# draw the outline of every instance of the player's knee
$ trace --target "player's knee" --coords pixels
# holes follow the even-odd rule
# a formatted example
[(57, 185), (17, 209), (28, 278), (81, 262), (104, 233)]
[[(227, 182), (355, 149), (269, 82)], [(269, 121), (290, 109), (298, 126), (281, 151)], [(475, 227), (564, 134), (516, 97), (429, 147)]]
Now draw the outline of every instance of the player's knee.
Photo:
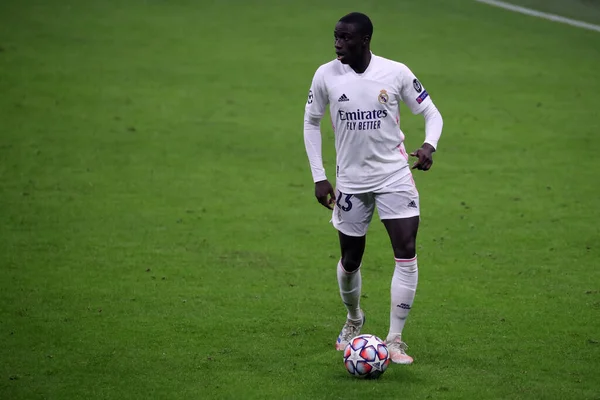
[(342, 266), (345, 271), (350, 273), (355, 271), (360, 267), (361, 261), (362, 260), (357, 260), (350, 257), (343, 257), (342, 260)]
[(413, 238), (408, 238), (399, 243), (394, 246), (394, 250), (395, 258), (404, 259), (409, 259), (415, 257), (416, 253), (416, 240)]

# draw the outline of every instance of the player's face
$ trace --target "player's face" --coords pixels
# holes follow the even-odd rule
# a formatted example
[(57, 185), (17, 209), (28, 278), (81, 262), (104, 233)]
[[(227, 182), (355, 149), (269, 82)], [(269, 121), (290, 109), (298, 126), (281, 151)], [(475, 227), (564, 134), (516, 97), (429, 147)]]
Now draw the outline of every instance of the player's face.
[(335, 50), (338, 60), (344, 64), (353, 64), (354, 62), (362, 57), (367, 48), (368, 40), (368, 36), (361, 36), (359, 33), (356, 25), (342, 22), (338, 22), (334, 30)]

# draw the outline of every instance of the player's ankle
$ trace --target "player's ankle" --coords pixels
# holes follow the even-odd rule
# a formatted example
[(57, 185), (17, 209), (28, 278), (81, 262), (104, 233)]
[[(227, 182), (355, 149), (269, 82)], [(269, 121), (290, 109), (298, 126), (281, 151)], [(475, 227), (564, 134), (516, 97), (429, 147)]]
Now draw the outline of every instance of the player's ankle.
[(389, 332), (387, 336), (385, 342), (388, 343), (394, 342), (396, 341), (401, 342), (402, 340), (402, 334), (400, 333)]
[(363, 317), (363, 314), (361, 309), (359, 308), (357, 308), (351, 311), (348, 311), (347, 318), (348, 319), (352, 321), (361, 321)]

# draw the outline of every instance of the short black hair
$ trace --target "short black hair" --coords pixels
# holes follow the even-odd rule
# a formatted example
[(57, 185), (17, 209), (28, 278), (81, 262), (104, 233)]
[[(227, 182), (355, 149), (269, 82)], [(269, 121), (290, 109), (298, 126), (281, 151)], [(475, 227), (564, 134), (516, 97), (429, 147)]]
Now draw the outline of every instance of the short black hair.
[(352, 12), (342, 17), (339, 22), (347, 23), (357, 25), (359, 33), (363, 36), (367, 36), (372, 37), (373, 31), (373, 25), (369, 17), (362, 13), (356, 12)]

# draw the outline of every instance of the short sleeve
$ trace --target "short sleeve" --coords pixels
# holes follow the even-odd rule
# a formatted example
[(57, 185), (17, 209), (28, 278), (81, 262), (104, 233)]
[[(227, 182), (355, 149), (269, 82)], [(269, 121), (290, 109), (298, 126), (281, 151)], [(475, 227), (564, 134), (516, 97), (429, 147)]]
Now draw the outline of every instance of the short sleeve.
[(400, 94), (400, 100), (406, 104), (411, 110), (413, 114), (419, 114), (423, 112), (427, 105), (431, 103), (431, 100), (427, 91), (411, 70), (403, 64), (399, 71), (398, 82), (399, 87), (398, 91)]
[(320, 67), (316, 72), (313, 78), (311, 86), (309, 90), (308, 97), (305, 109), (305, 114), (312, 118), (321, 119), (325, 113), (326, 108), (328, 104), (328, 95), (324, 77), (323, 67)]

